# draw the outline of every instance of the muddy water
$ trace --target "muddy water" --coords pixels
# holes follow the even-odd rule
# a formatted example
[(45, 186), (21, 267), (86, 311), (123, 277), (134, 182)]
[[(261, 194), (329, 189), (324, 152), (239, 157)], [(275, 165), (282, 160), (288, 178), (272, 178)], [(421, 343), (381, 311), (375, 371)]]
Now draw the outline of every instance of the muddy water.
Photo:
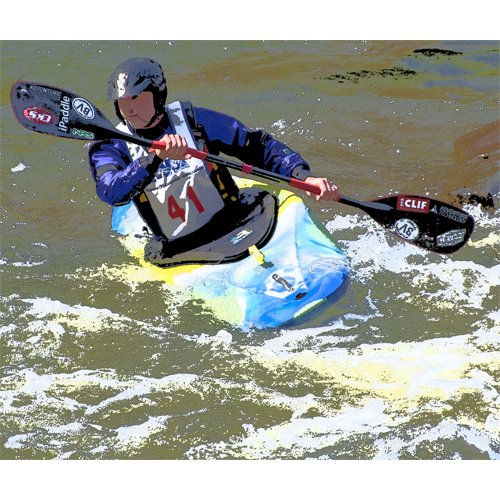
[[(162, 41), (158, 42), (6, 42), (1, 44), (1, 344), (0, 404), (3, 416), (0, 446), (1, 459), (88, 459), (133, 458), (178, 459), (231, 458), (346, 459), (500, 459), (500, 294), (499, 140), (499, 43), (495, 41), (307, 42)], [(107, 77), (119, 62), (135, 55), (157, 58), (167, 73), (170, 100), (182, 99), (235, 116), (252, 128), (262, 128), (303, 154), (317, 175), (329, 176), (346, 196), (366, 200), (394, 193), (423, 194), (461, 204), (477, 218), (471, 242), (458, 253), (445, 258), (395, 240), (355, 209), (308, 201), (349, 258), (352, 273), (348, 290), (339, 302), (330, 302), (293, 323), (272, 330), (242, 331), (221, 320), (203, 302), (183, 297), (146, 273), (109, 230), (111, 209), (96, 198), (86, 159), (88, 144), (29, 133), (16, 122), (9, 105), (10, 85), (19, 80), (36, 81), (67, 88), (91, 100), (114, 121), (113, 107), (104, 100)]]

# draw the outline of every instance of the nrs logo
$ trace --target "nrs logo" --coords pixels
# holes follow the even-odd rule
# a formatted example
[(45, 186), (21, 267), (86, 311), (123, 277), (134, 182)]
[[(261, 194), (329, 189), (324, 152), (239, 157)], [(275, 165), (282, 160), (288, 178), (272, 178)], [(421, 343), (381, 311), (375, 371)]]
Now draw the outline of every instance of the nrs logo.
[(82, 117), (89, 120), (93, 119), (95, 115), (94, 110), (91, 104), (86, 100), (82, 98), (77, 98), (73, 100), (72, 105), (73, 109)]
[(93, 133), (82, 130), (81, 130), (74, 128), (72, 130), (72, 134), (75, 135), (79, 136), (86, 139), (94, 139), (95, 137)]
[(48, 125), (52, 124), (57, 123), (57, 119), (55, 115), (50, 111), (43, 108), (37, 107), (31, 107), (24, 109), (24, 116), (30, 121), (39, 124), (43, 124)]
[(397, 210), (414, 212), (424, 213), (428, 213), (429, 209), (429, 199), (424, 199), (411, 197), (399, 196), (398, 199), (396, 208)]

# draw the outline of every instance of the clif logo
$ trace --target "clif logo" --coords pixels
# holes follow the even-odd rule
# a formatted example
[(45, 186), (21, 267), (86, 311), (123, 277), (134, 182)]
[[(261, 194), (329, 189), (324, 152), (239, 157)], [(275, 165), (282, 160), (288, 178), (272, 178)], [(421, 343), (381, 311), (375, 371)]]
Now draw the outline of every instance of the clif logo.
[(398, 199), (396, 208), (399, 210), (404, 211), (424, 213), (428, 213), (429, 209), (429, 199), (424, 199), (411, 197), (399, 196)]
[(55, 115), (50, 111), (43, 108), (37, 107), (31, 107), (24, 109), (24, 116), (30, 121), (38, 124), (42, 124), (49, 125), (55, 123), (57, 123), (57, 119)]

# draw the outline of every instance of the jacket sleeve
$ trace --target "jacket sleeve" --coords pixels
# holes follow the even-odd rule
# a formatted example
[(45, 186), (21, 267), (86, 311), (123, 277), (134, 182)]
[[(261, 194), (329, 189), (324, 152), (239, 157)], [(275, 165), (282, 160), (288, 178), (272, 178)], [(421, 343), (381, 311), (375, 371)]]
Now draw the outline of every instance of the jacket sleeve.
[(240, 121), (227, 115), (204, 108), (195, 108), (196, 120), (204, 131), (208, 142), (207, 146), (210, 152), (214, 154), (223, 153), (237, 158), (245, 163), (290, 177), (297, 178), (301, 180), (313, 175), (309, 165), (300, 155), (284, 144), (276, 140), (268, 133), (262, 130), (251, 131)]
[(90, 167), (96, 186), (97, 195), (103, 201), (113, 206), (126, 204), (138, 196), (151, 181), (162, 160), (153, 153), (132, 162), (124, 141), (116, 140), (109, 141), (99, 141), (93, 144), (89, 151), (89, 159)]

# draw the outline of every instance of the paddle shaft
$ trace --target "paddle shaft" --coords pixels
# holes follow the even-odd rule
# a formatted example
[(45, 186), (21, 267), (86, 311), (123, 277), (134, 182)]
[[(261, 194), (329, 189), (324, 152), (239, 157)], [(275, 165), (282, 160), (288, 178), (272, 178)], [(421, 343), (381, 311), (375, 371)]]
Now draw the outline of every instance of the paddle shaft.
[[(192, 157), (203, 160), (240, 171), (246, 174), (250, 174), (273, 181), (285, 184), (316, 194), (320, 194), (321, 192), (320, 188), (316, 186), (297, 179), (289, 178), (283, 175), (272, 172), (240, 162), (229, 160), (201, 151), (190, 148), (186, 150)], [(152, 141), (152, 148), (157, 149), (165, 149), (165, 144), (158, 141)]]
[[(186, 152), (193, 157), (240, 171), (245, 174), (252, 174), (258, 177), (268, 180), (284, 184), (315, 194), (320, 194), (321, 190), (318, 186), (296, 179), (292, 178), (256, 167), (240, 162), (230, 160), (198, 150), (188, 148)], [(363, 208), (365, 202), (359, 202), (340, 195), (338, 202), (358, 208)], [(151, 147), (155, 149), (165, 149), (165, 144), (158, 141), (152, 141)], [(377, 208), (384, 210), (379, 204)]]

